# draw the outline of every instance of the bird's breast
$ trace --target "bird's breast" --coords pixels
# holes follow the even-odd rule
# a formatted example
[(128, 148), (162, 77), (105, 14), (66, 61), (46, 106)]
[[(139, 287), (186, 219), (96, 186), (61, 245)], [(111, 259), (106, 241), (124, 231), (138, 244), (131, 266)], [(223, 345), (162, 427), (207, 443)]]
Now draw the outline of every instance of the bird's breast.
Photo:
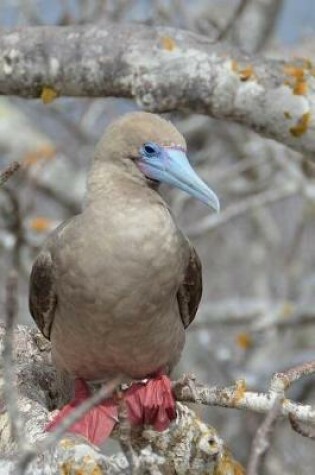
[[(73, 232), (72, 239), (64, 239), (67, 243), (60, 246), (57, 264), (59, 275), (56, 280), (58, 284), (58, 308), (53, 331), (54, 344), (61, 366), (68, 366), (69, 371), (76, 373), (86, 367), (91, 373), (89, 379), (98, 378), (103, 374), (115, 369), (132, 376), (143, 376), (152, 370), (178, 359), (184, 342), (184, 332), (178, 309), (176, 296), (178, 288), (182, 281), (188, 257), (185, 242), (167, 210), (159, 205), (154, 209), (141, 208), (141, 214), (131, 207), (113, 215), (100, 214), (93, 219), (93, 228), (89, 218), (79, 233)], [(86, 373), (80, 375), (87, 377)]]
[(148, 296), (155, 292), (158, 296), (165, 292), (175, 293), (182, 280), (187, 260), (187, 252), (186, 243), (167, 209), (159, 205), (148, 207), (144, 206), (140, 207), (130, 205), (115, 208), (115, 212), (96, 211), (93, 220), (88, 219), (80, 233), (74, 235), (70, 246), (63, 246), (59, 258), (59, 268), (63, 270), (64, 278), (75, 287), (77, 280), (84, 283), (89, 294), (96, 293), (98, 296), (101, 288), (105, 301), (113, 291), (118, 301), (118, 293), (122, 298), (126, 293), (146, 291)]

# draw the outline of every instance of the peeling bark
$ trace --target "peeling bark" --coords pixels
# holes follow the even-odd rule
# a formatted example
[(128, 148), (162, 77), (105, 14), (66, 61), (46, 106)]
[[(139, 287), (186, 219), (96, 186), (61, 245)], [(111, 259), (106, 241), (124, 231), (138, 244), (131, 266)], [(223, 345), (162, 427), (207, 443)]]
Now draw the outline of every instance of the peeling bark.
[(315, 88), (314, 70), (309, 60), (287, 64), (282, 61), (247, 56), (222, 43), (214, 44), (205, 37), (188, 32), (171, 28), (155, 28), (138, 25), (121, 25), (105, 24), (94, 26), (46, 27), (32, 27), (0, 33), (0, 94), (27, 97), (41, 97), (46, 100), (48, 91), (51, 98), (56, 94), (60, 96), (111, 96), (133, 98), (142, 107), (148, 110), (159, 112), (182, 109), (205, 114), (217, 118), (239, 122), (267, 137), (273, 138), (299, 151), (311, 154), (315, 151), (315, 123), (313, 111), (315, 104), (314, 96)]

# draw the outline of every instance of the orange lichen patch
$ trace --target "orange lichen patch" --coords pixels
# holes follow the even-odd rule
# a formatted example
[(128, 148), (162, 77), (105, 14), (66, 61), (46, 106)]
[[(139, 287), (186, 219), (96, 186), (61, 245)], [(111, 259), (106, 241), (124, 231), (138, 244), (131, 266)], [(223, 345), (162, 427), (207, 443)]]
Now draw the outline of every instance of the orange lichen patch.
[(23, 165), (27, 167), (35, 164), (40, 161), (44, 159), (50, 159), (54, 157), (56, 153), (56, 151), (53, 146), (47, 144), (35, 150), (28, 152), (25, 156), (23, 161)]
[(293, 93), (296, 95), (306, 95), (308, 91), (308, 85), (306, 81), (304, 80), (297, 80), (293, 88)]
[(292, 116), (290, 112), (286, 111), (284, 111), (284, 117), (289, 120), (290, 119), (292, 119)]
[(162, 46), (164, 50), (171, 51), (172, 51), (176, 48), (176, 44), (175, 40), (172, 37), (168, 36), (163, 36), (161, 39)]
[(305, 78), (305, 69), (300, 67), (298, 67), (291, 65), (286, 65), (284, 68), (284, 70), (285, 74), (295, 78), (296, 79), (300, 79), (300, 80)]
[(289, 129), (292, 136), (296, 137), (296, 138), (300, 137), (307, 132), (311, 116), (310, 112), (309, 111), (301, 116), (295, 126), (294, 126)]
[(81, 464), (75, 461), (76, 460), (71, 461), (63, 462), (60, 467), (60, 471), (61, 475), (73, 475), (71, 474), (80, 475), (101, 475), (104, 473), (103, 471), (97, 463), (92, 461), (92, 456), (91, 458), (90, 456), (91, 462), (87, 463), (83, 462), (83, 464)]
[(241, 67), (241, 66), (236, 60), (232, 59), (231, 62), (231, 68), (233, 72), (237, 73), (241, 81), (247, 81), (251, 79), (255, 79), (257, 78), (256, 74), (252, 65), (249, 65), (245, 67)]
[(69, 462), (63, 462), (60, 467), (60, 471), (61, 475), (70, 475), (71, 473), (72, 468), (72, 464)]
[(255, 79), (256, 77), (256, 75), (252, 65), (250, 65), (245, 68), (240, 70), (239, 71), (239, 76), (242, 82), (243, 81), (247, 81), (250, 79)]
[(36, 232), (39, 233), (43, 233), (50, 230), (53, 226), (53, 221), (52, 221), (47, 218), (39, 216), (32, 219), (31, 219), (29, 224), (31, 229)]
[(47, 86), (45, 86), (42, 91), (40, 96), (44, 104), (48, 104), (52, 102), (58, 97), (58, 93), (51, 87)]
[(96, 465), (93, 469), (91, 473), (90, 471), (91, 475), (102, 475), (104, 473), (100, 466), (98, 465)]
[(228, 450), (225, 450), (223, 454), (219, 456), (214, 468), (213, 473), (213, 475), (245, 475), (245, 470), (243, 466), (238, 462), (236, 461)]
[(295, 95), (306, 95), (308, 91), (308, 86), (305, 75), (306, 77), (307, 68), (303, 67), (298, 67), (290, 65), (286, 65), (284, 68), (284, 73), (291, 77), (289, 81), (285, 81), (285, 84), (289, 85), (292, 89)]
[(246, 350), (252, 347), (253, 345), (253, 340), (250, 334), (246, 332), (241, 332), (236, 336), (235, 341), (236, 343), (241, 349)]
[(88, 455), (85, 455), (82, 460), (84, 465), (83, 466), (82, 468), (85, 469), (82, 473), (83, 474), (87, 473), (91, 475), (101, 475), (104, 473), (103, 472), (98, 464), (94, 461), (92, 456)]
[(233, 403), (236, 404), (243, 399), (245, 393), (247, 389), (246, 383), (245, 380), (241, 379), (241, 380), (236, 381), (234, 394), (233, 397)]
[(44, 104), (48, 104), (54, 101), (58, 96), (57, 92), (51, 87), (49, 86), (44, 86), (41, 93), (41, 96), (40, 96)]

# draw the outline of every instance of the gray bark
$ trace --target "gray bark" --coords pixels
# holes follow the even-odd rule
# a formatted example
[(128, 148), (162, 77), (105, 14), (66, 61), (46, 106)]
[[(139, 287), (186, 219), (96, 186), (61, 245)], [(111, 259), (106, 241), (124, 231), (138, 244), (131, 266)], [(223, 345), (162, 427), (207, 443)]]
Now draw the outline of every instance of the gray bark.
[(315, 151), (315, 123), (313, 118), (315, 81), (310, 63), (304, 61), (296, 64), (301, 72), (297, 75), (291, 65), (281, 61), (247, 56), (222, 43), (214, 44), (205, 37), (185, 31), (162, 27), (156, 28), (139, 25), (121, 25), (105, 24), (94, 26), (46, 27), (32, 27), (11, 31), (2, 31), (0, 35), (0, 94), (27, 97), (40, 97), (46, 87), (51, 88), (60, 96), (111, 96), (133, 98), (143, 108), (157, 112), (163, 112), (180, 109), (206, 114), (213, 117), (242, 123), (267, 137), (271, 137), (299, 151), (311, 154)]

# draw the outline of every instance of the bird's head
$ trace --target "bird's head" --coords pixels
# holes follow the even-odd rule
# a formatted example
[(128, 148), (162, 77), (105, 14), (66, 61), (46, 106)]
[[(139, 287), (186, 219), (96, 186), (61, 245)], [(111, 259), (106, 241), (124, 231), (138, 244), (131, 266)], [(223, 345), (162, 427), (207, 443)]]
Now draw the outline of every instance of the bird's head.
[(196, 173), (189, 163), (187, 156), (187, 149), (185, 139), (172, 123), (155, 114), (143, 112), (134, 112), (125, 115), (111, 124), (107, 129), (97, 147), (95, 158), (96, 162), (110, 162), (112, 166), (123, 168), (129, 173), (145, 182), (148, 186), (155, 187), (162, 183), (177, 187), (198, 199), (218, 212), (220, 208), (219, 200), (216, 195)]

